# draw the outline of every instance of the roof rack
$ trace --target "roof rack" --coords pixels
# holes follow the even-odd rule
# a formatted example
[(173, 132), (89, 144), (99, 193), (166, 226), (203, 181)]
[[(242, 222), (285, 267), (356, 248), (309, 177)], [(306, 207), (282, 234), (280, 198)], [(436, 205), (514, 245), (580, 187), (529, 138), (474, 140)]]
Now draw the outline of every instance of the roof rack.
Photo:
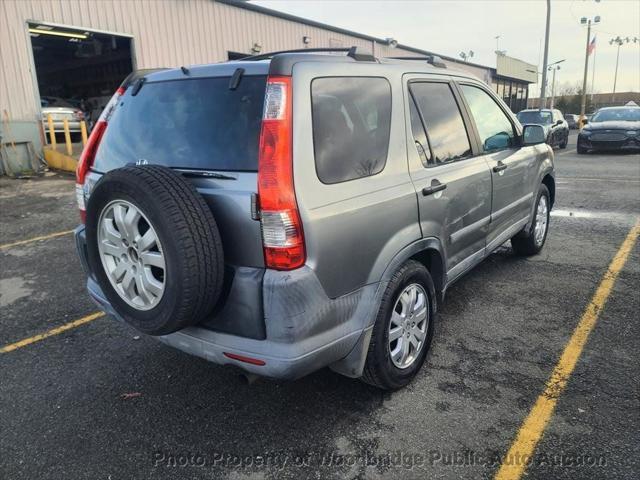
[(254, 61), (270, 59), (276, 55), (291, 53), (319, 53), (346, 52), (346, 56), (350, 57), (357, 61), (377, 61), (376, 57), (369, 53), (361, 52), (359, 47), (353, 46), (348, 48), (311, 48), (297, 49), (278, 51), (252, 55), (238, 59), (241, 61)]
[(399, 56), (393, 57), (384, 57), (388, 59), (399, 60), (425, 61), (435, 67), (442, 68), (447, 68), (447, 67), (443, 60), (439, 56), (435, 55), (428, 55), (424, 56), (407, 56), (403, 57)]

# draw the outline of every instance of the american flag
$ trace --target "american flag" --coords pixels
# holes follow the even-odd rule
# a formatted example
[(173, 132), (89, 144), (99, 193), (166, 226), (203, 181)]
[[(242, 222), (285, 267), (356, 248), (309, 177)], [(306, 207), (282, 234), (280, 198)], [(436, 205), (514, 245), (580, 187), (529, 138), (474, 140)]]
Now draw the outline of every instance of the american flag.
[(594, 36), (592, 40), (589, 44), (588, 49), (588, 55), (591, 55), (595, 49), (596, 45), (596, 36)]

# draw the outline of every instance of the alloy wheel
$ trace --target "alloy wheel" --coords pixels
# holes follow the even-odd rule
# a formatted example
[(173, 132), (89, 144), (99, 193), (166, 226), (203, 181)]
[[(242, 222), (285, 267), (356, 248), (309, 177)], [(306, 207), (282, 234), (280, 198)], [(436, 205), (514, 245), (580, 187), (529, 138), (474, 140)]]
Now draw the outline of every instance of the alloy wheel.
[(388, 334), (388, 347), (391, 360), (396, 367), (403, 369), (410, 367), (417, 359), (424, 346), (429, 323), (429, 302), (428, 297), (423, 287), (416, 283), (412, 283), (403, 290), (398, 297), (392, 311)]
[(548, 225), (548, 207), (546, 195), (542, 195), (539, 200), (536, 213), (536, 217), (534, 231), (534, 236), (535, 242), (538, 247), (541, 246), (544, 240)]
[(150, 310), (160, 302), (164, 293), (166, 281), (166, 264), (161, 244), (155, 229), (144, 214), (134, 205), (124, 200), (113, 200), (102, 210), (98, 225), (98, 247), (102, 264), (111, 284), (120, 297), (129, 305), (139, 310)]

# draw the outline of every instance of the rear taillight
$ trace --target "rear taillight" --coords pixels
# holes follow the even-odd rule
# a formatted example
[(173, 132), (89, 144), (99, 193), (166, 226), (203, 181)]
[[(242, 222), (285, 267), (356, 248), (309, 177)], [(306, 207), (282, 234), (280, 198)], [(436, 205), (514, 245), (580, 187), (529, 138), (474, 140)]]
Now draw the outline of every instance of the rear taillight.
[(82, 222), (84, 223), (86, 215), (86, 197), (87, 193), (84, 188), (86, 176), (93, 164), (96, 156), (97, 151), (110, 119), (120, 98), (125, 93), (125, 88), (120, 87), (113, 96), (105, 107), (100, 117), (94, 127), (80, 156), (76, 170), (76, 198)]
[(279, 270), (290, 270), (302, 266), (305, 262), (304, 237), (294, 189), (292, 157), (292, 88), (291, 77), (279, 76), (270, 76), (267, 81), (260, 141), (258, 176), (258, 190), (265, 262), (267, 267)]

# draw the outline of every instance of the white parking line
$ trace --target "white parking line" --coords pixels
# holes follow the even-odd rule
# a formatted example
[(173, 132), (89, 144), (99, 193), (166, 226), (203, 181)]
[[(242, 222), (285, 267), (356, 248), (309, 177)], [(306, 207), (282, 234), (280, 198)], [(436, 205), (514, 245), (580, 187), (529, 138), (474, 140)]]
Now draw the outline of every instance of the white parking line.
[(581, 209), (568, 210), (562, 209), (553, 209), (550, 216), (567, 218), (584, 219), (605, 220), (623, 222), (632, 224), (636, 222), (637, 215), (621, 212), (601, 211)]

